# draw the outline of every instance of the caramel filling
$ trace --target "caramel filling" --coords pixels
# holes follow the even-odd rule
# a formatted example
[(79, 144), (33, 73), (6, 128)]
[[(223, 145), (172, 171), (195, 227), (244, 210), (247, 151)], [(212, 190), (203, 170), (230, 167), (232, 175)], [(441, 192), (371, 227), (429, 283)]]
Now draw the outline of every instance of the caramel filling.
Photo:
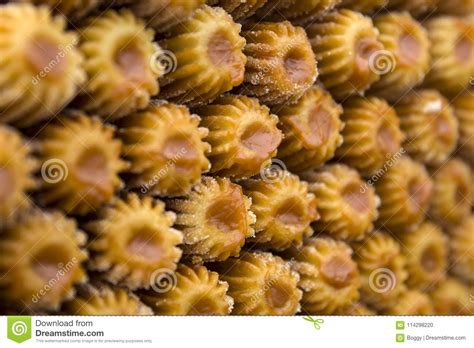
[(397, 140), (396, 140), (392, 130), (388, 124), (383, 123), (379, 128), (376, 135), (376, 142), (378, 147), (382, 153), (386, 155), (390, 155), (396, 152), (399, 146)]
[(215, 200), (207, 210), (206, 215), (206, 220), (213, 226), (225, 233), (230, 233), (238, 230), (242, 235), (246, 227), (245, 225), (246, 217), (246, 210), (243, 196), (241, 188), (235, 184), (231, 184), (227, 191), (222, 194), (222, 196)]
[(240, 138), (242, 145), (247, 149), (255, 153), (256, 159), (264, 159), (269, 157), (272, 152), (276, 150), (281, 140), (280, 133), (270, 130), (266, 126), (259, 123), (254, 123), (246, 127)]
[(32, 263), (32, 269), (34, 273), (47, 282), (53, 279), (57, 280), (60, 284), (64, 282), (70, 277), (71, 269), (65, 269), (66, 265), (71, 262), (70, 256), (62, 254), (61, 251), (62, 245), (56, 245), (52, 246), (49, 246), (41, 250), (33, 256)]
[(81, 182), (95, 186), (101, 186), (107, 183), (109, 178), (108, 167), (108, 160), (101, 150), (93, 148), (83, 152), (79, 158), (75, 166), (75, 173), (77, 177)]
[(243, 79), (245, 69), (245, 65), (241, 57), (241, 52), (224, 33), (216, 32), (210, 39), (208, 43), (208, 54), (211, 61), (215, 66), (222, 67), (228, 70), (231, 76), (233, 86), (234, 85), (240, 83)]
[(467, 63), (470, 64), (474, 58), (474, 40), (470, 39), (472, 38), (467, 36), (461, 39), (455, 46), (455, 54), (458, 60), (463, 63)]
[(184, 175), (196, 169), (199, 164), (199, 154), (194, 143), (192, 143), (189, 139), (181, 135), (176, 137), (172, 137), (166, 140), (163, 146), (161, 154), (165, 159), (169, 163), (173, 165), (177, 173), (177, 174)]
[(435, 119), (433, 123), (434, 129), (439, 139), (444, 142), (448, 142), (452, 139), (452, 135), (453, 133), (452, 128), (449, 122), (443, 115), (443, 114), (440, 113), (435, 115)]
[(156, 238), (157, 231), (150, 229), (145, 228), (135, 233), (132, 238), (128, 241), (127, 248), (128, 252), (134, 255), (140, 256), (152, 262), (160, 260), (162, 253), (162, 245), (161, 241)]
[(342, 191), (342, 197), (345, 202), (353, 209), (358, 213), (363, 214), (368, 212), (371, 208), (371, 202), (368, 190), (362, 190), (360, 183), (355, 182), (347, 184)]
[(400, 61), (406, 64), (415, 64), (419, 58), (421, 54), (421, 44), (413, 34), (409, 33), (405, 33), (400, 36), (398, 43), (399, 52), (400, 58), (399, 56)]
[(118, 67), (126, 79), (127, 80), (137, 82), (139, 83), (147, 80), (148, 74), (147, 75), (148, 70), (146, 58), (145, 58), (143, 53), (138, 46), (137, 43), (131, 42), (124, 46), (119, 48), (116, 52), (114, 57), (116, 66)]
[(288, 78), (294, 83), (301, 85), (310, 82), (312, 78), (312, 62), (308, 60), (303, 50), (296, 48), (291, 49), (283, 59), (283, 66), (286, 72)]
[(320, 269), (321, 274), (328, 283), (334, 287), (339, 289), (350, 285), (356, 275), (356, 267), (354, 263), (350, 258), (339, 255), (335, 255), (328, 260), (323, 262)]
[(354, 69), (353, 73), (351, 77), (351, 83), (359, 87), (364, 86), (368, 83), (370, 75), (374, 74), (371, 72), (369, 64), (370, 58), (374, 53), (382, 49), (382, 45), (378, 41), (373, 38), (369, 37), (363, 37), (358, 40), (355, 44), (355, 48)]
[(427, 203), (429, 198), (431, 194), (431, 186), (429, 182), (423, 182), (416, 178), (412, 178), (408, 183), (407, 187), (407, 191), (410, 204), (412, 211), (417, 212), (423, 209)]
[(215, 315), (219, 314), (218, 307), (217, 309), (215, 301), (210, 298), (205, 297), (199, 299), (191, 305), (189, 311), (188, 310), (188, 315)]
[(330, 137), (333, 130), (333, 124), (331, 114), (321, 105), (317, 105), (311, 110), (308, 121), (309, 128), (309, 132), (305, 137), (306, 142), (309, 147), (316, 147), (326, 143)]
[(287, 306), (291, 299), (292, 289), (286, 284), (273, 281), (270, 280), (268, 283), (272, 285), (266, 290), (265, 295), (268, 303), (271, 307), (279, 309), (283, 308)]
[(10, 197), (13, 192), (14, 188), (14, 177), (10, 171), (6, 168), (2, 167), (0, 167), (0, 204), (7, 201)]
[(437, 251), (436, 247), (432, 246), (428, 246), (423, 252), (421, 256), (421, 264), (424, 269), (428, 272), (433, 272), (437, 270), (439, 266), (439, 262), (440, 258), (439, 254)]
[(305, 207), (301, 203), (300, 199), (294, 197), (284, 201), (277, 210), (275, 215), (276, 219), (285, 225), (300, 225), (304, 224), (305, 220)]
[(331, 136), (333, 129), (333, 121), (330, 112), (321, 104), (317, 104), (309, 110), (307, 118), (306, 120), (299, 115), (294, 115), (289, 118), (289, 122), (297, 131), (306, 149), (314, 149), (326, 143)]
[(61, 77), (65, 72), (67, 68), (67, 52), (63, 52), (57, 43), (53, 42), (50, 38), (42, 37), (36, 37), (30, 42), (25, 51), (25, 58), (37, 74), (45, 74), (41, 77), (56, 79)]

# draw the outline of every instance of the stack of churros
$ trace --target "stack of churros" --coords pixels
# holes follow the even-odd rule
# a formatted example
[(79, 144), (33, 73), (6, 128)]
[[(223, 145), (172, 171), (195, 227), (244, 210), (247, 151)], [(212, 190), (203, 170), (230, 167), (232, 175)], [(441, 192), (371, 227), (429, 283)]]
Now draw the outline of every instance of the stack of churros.
[(474, 255), (474, 5), (473, 1), (399, 0), (87, 0), (11, 0), (0, 3), (0, 227), (0, 313), (96, 315), (473, 315)]

